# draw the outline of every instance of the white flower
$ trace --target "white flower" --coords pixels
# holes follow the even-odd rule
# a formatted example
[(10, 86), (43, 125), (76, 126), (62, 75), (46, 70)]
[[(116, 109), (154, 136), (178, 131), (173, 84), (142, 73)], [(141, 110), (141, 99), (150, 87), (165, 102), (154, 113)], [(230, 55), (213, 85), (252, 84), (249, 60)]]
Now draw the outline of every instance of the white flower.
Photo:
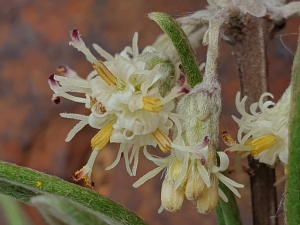
[(281, 98), (276, 104), (271, 101), (263, 101), (264, 97), (273, 97), (273, 95), (269, 93), (264, 93), (260, 98), (259, 102), (253, 103), (250, 107), (250, 115), (245, 110), (245, 102), (247, 98), (246, 95), (240, 102), (240, 94), (238, 91), (236, 98), (236, 105), (237, 109), (242, 116), (240, 119), (233, 116), (233, 119), (237, 122), (239, 127), (238, 136), (238, 140), (239, 144), (234, 143), (227, 133), (223, 137), (228, 140), (224, 141), (230, 146), (229, 151), (242, 151), (249, 152), (257, 159), (261, 162), (266, 164), (273, 165), (278, 157), (282, 163), (287, 164), (288, 162), (288, 148), (289, 144), (288, 127), (289, 113), (290, 109), (291, 87), (289, 86)]
[(153, 177), (166, 168), (165, 177), (162, 185), (161, 196), (162, 205), (159, 210), (160, 213), (163, 209), (173, 212), (180, 210), (185, 196), (189, 200), (195, 202), (200, 213), (205, 213), (210, 211), (217, 206), (219, 195), (226, 203), (228, 200), (224, 193), (218, 187), (218, 179), (222, 182), (239, 197), (241, 197), (235, 187), (243, 188), (243, 185), (236, 183), (219, 172), (225, 171), (229, 165), (229, 160), (227, 154), (223, 152), (218, 152), (220, 160), (220, 166), (209, 167), (206, 163), (210, 156), (208, 147), (209, 139), (207, 136), (203, 141), (203, 142), (193, 147), (189, 146), (185, 146), (183, 141), (180, 137), (178, 140), (179, 144), (173, 143), (170, 156), (163, 158), (154, 157), (148, 153), (146, 149), (144, 149), (144, 153), (147, 158), (159, 166), (146, 174), (132, 185), (137, 188), (145, 182)]
[[(176, 86), (164, 97), (160, 95), (158, 87), (153, 87), (156, 83), (163, 75), (159, 69), (159, 64), (152, 69), (146, 69), (146, 62), (140, 59), (137, 43), (138, 35), (134, 34), (132, 47), (126, 47), (120, 54), (116, 54), (114, 57), (95, 44), (93, 46), (98, 53), (108, 61), (103, 62), (95, 57), (85, 45), (78, 30), (71, 31), (72, 40), (70, 44), (85, 54), (87, 58), (92, 64), (95, 70), (89, 74), (87, 80), (81, 78), (73, 71), (67, 67), (63, 67), (58, 70), (68, 77), (53, 75), (50, 76), (49, 81), (50, 86), (55, 93), (52, 99), (57, 103), (63, 97), (76, 102), (84, 103), (87, 108), (91, 110), (91, 114), (87, 116), (75, 114), (61, 113), (62, 117), (77, 119), (81, 121), (70, 131), (66, 141), (70, 141), (78, 131), (88, 124), (92, 127), (100, 130), (94, 137), (91, 144), (94, 151), (100, 151), (108, 142), (121, 143), (120, 148), (115, 161), (108, 169), (113, 168), (119, 162), (122, 152), (124, 155), (127, 170), (130, 175), (135, 175), (137, 169), (139, 149), (144, 146), (151, 145), (155, 147), (158, 144), (162, 151), (166, 152), (171, 149), (171, 141), (168, 136), (170, 128), (176, 123), (177, 129), (181, 129), (176, 115), (171, 113), (174, 108), (173, 99), (188, 92), (185, 75), (181, 74)], [(84, 98), (71, 95), (67, 92), (75, 92), (85, 94)], [(129, 164), (134, 160), (133, 170), (131, 171)], [(153, 53), (154, 49), (150, 47), (146, 48)], [(132, 150), (130, 158), (128, 153)], [(148, 54), (145, 51), (141, 54)]]

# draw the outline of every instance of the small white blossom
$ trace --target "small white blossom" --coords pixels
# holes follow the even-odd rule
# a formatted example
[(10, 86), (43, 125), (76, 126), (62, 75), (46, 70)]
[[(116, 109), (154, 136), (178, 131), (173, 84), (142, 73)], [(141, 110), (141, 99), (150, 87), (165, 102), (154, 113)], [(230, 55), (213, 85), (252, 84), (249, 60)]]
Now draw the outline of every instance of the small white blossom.
[[(77, 102), (85, 104), (86, 108), (91, 109), (91, 114), (87, 116), (75, 114), (61, 113), (62, 117), (75, 119), (80, 121), (70, 132), (66, 141), (70, 141), (78, 131), (88, 124), (92, 127), (100, 130), (94, 137), (91, 144), (94, 151), (100, 151), (108, 142), (121, 144), (116, 160), (108, 169), (110, 169), (117, 165), (123, 152), (127, 170), (130, 175), (135, 175), (137, 169), (139, 149), (144, 146), (151, 145), (156, 147), (157, 143), (163, 152), (170, 151), (172, 143), (168, 136), (170, 128), (175, 124), (180, 131), (180, 124), (175, 114), (171, 113), (174, 108), (173, 99), (190, 91), (186, 83), (186, 76), (182, 74), (174, 88), (164, 97), (160, 95), (158, 87), (153, 87), (156, 83), (163, 75), (159, 69), (159, 64), (152, 69), (146, 69), (146, 62), (141, 60), (137, 44), (138, 34), (134, 34), (132, 47), (127, 47), (119, 54), (112, 56), (96, 44), (93, 45), (94, 49), (107, 60), (103, 62), (95, 57), (85, 45), (78, 30), (72, 30), (71, 35), (72, 41), (69, 43), (83, 53), (92, 64), (95, 70), (90, 73), (86, 80), (79, 77), (76, 72), (67, 67), (62, 67), (58, 70), (66, 76), (51, 75), (49, 79), (50, 86), (55, 93), (52, 98), (54, 102), (59, 103), (61, 97)], [(75, 175), (75, 180), (86, 179), (82, 176), (83, 172), (80, 170)], [(75, 92), (85, 94), (84, 98), (71, 95), (68, 92)], [(142, 54), (146, 54), (146, 51), (156, 51), (152, 48), (148, 46)], [(130, 169), (129, 164), (134, 161), (133, 170)], [(128, 155), (131, 150), (131, 156)], [(90, 177), (90, 171), (87, 176)]]
[(261, 162), (266, 164), (273, 165), (278, 157), (283, 164), (288, 164), (288, 150), (289, 142), (288, 129), (289, 113), (290, 109), (291, 87), (289, 86), (281, 98), (276, 104), (271, 101), (264, 101), (264, 97), (273, 97), (273, 95), (269, 93), (264, 93), (260, 98), (259, 102), (253, 103), (250, 107), (250, 114), (246, 112), (245, 107), (246, 96), (240, 101), (240, 94), (238, 91), (236, 98), (236, 105), (238, 112), (243, 116), (239, 119), (233, 116), (233, 118), (239, 127), (238, 136), (238, 140), (239, 144), (233, 142), (231, 138), (226, 134), (223, 136), (228, 140), (224, 141), (230, 146), (229, 151), (240, 151), (249, 152), (257, 159)]

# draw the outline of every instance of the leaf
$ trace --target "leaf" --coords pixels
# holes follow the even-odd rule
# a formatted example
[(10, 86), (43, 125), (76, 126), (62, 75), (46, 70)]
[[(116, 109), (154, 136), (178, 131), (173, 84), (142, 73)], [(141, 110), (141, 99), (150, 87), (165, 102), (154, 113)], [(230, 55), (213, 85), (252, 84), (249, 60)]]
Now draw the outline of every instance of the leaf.
[[(242, 225), (242, 223), (240, 217), (239, 210), (236, 201), (235, 196), (221, 181), (219, 184), (219, 187), (224, 193), (228, 199), (228, 202), (224, 202), (220, 197), (217, 211), (218, 220), (220, 225)], [(229, 174), (223, 174), (227, 176)]]
[(187, 36), (182, 29), (172, 17), (164, 13), (157, 12), (149, 13), (149, 18), (155, 21), (170, 38), (172, 42), (178, 53), (182, 63), (182, 65), (188, 78), (189, 84), (193, 87), (198, 84), (202, 82), (202, 76), (199, 70), (197, 62), (194, 53), (190, 44)]
[(33, 206), (37, 207), (40, 212), (44, 217), (49, 224), (54, 225), (89, 225), (93, 224), (102, 225), (111, 224), (118, 225), (122, 223), (116, 221), (104, 215), (91, 210), (77, 203), (66, 198), (53, 195), (40, 195), (35, 197), (31, 198), (31, 202)]
[(3, 162), (0, 161), (0, 193), (2, 193), (13, 197), (27, 204), (31, 204), (30, 199), (38, 195), (45, 194), (55, 194), (55, 195), (67, 198), (72, 201), (94, 211), (121, 223), (121, 224), (136, 225), (145, 225), (146, 223), (136, 215), (128, 210), (124, 207), (101, 195), (96, 192), (62, 180), (56, 177), (52, 176), (30, 169)]
[(290, 124), (290, 141), (291, 139), (290, 148), (288, 170), (288, 176), (286, 188), (285, 214), (285, 220), (288, 225), (299, 225), (300, 223), (300, 186), (300, 150), (300, 136), (299, 138), (300, 130), (300, 37), (299, 35), (298, 46), (294, 61), (292, 73), (292, 82), (291, 80), (292, 88), (291, 99)]
[(4, 213), (8, 225), (27, 225), (31, 224), (24, 210), (23, 210), (21, 205), (14, 199), (8, 196), (0, 194), (0, 202), (2, 210)]

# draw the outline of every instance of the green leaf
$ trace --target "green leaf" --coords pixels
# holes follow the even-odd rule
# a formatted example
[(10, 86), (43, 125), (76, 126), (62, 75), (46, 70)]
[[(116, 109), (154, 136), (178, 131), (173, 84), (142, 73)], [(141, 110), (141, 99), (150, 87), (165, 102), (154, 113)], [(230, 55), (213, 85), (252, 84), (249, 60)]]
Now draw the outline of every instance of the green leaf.
[(25, 212), (22, 208), (20, 204), (14, 199), (8, 196), (0, 194), (0, 201), (1, 207), (5, 215), (6, 219), (8, 225), (29, 225), (30, 223), (28, 218)]
[[(228, 198), (228, 202), (223, 201), (220, 197), (218, 207), (221, 209), (217, 209), (217, 213), (218, 219), (220, 225), (242, 225), (242, 223), (240, 217), (239, 210), (236, 201), (235, 196), (222, 182), (219, 183), (219, 187), (224, 193), (227, 197)], [(225, 173), (223, 174), (227, 176), (227, 174)], [(220, 213), (221, 211), (222, 213), (222, 214)]]
[(117, 222), (104, 215), (91, 210), (77, 203), (66, 198), (53, 195), (40, 195), (32, 198), (31, 201), (32, 205), (38, 208), (41, 213), (49, 224), (54, 225), (88, 225), (95, 224), (99, 225), (116, 224), (122, 224), (119, 222)]
[(290, 116), (290, 141), (291, 139), (290, 148), (289, 160), (288, 171), (288, 176), (286, 188), (286, 192), (285, 211), (286, 220), (287, 225), (299, 225), (300, 223), (300, 174), (300, 137), (299, 138), (300, 130), (300, 36), (299, 36), (297, 52), (296, 53), (293, 66), (292, 77), (291, 107)]
[(65, 197), (89, 209), (102, 214), (122, 224), (139, 225), (147, 224), (142, 219), (122, 206), (103, 196), (91, 190), (62, 180), (56, 177), (52, 176), (30, 169), (3, 162), (0, 161), (0, 192), (13, 197), (30, 205), (30, 199), (35, 196), (42, 194), (56, 194), (54, 195)]
[(172, 42), (178, 53), (182, 63), (182, 65), (188, 78), (188, 83), (193, 87), (198, 84), (202, 82), (202, 76), (199, 70), (198, 65), (196, 61), (195, 56), (186, 34), (172, 17), (164, 13), (157, 12), (149, 13), (149, 18), (155, 21), (170, 38)]

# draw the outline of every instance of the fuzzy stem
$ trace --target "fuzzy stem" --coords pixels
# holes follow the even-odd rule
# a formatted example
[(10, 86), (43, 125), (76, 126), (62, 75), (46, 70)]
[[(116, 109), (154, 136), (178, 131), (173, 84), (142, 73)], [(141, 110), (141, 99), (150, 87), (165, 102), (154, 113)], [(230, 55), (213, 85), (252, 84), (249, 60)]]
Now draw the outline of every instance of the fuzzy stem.
[[(246, 13), (243, 17), (236, 18), (232, 18), (228, 24), (224, 26), (224, 32), (223, 39), (227, 42), (232, 45), (236, 57), (242, 92), (242, 95), (248, 96), (247, 103), (247, 109), (253, 103), (258, 101), (261, 95), (262, 94), (267, 91), (267, 62), (266, 45), (270, 38), (270, 33), (274, 27), (274, 25), (271, 21), (264, 18), (257, 18)], [(253, 175), (250, 175), (253, 216), (253, 224), (258, 225), (277, 225), (277, 218), (270, 219), (270, 216), (275, 215), (277, 207), (276, 194), (276, 190), (273, 185), (275, 182), (275, 170), (264, 164), (260, 163), (251, 156), (247, 159)]]
[(188, 79), (189, 84), (193, 87), (198, 84), (201, 83), (202, 79), (194, 53), (190, 44), (187, 36), (181, 28), (174, 19), (170, 16), (164, 13), (157, 12), (149, 13), (149, 18), (155, 21), (170, 38), (173, 44), (177, 51)]
[(115, 203), (111, 200), (93, 191), (62, 180), (56, 177), (52, 176), (30, 169), (21, 167), (0, 161), (0, 193), (2, 193), (13, 197), (20, 201), (30, 204), (30, 201), (32, 197), (43, 194), (53, 194), (67, 198), (89, 209), (105, 215), (106, 216), (111, 218), (117, 222), (121, 222), (122, 224), (139, 225), (146, 224), (144, 221), (124, 207)]
[(300, 150), (300, 140), (299, 136), (300, 130), (300, 37), (299, 35), (297, 52), (294, 61), (292, 76), (292, 95), (290, 118), (290, 141), (291, 139), (290, 147), (290, 151), (288, 171), (288, 178), (286, 188), (285, 213), (285, 216), (287, 225), (299, 225), (300, 223), (300, 178)]

